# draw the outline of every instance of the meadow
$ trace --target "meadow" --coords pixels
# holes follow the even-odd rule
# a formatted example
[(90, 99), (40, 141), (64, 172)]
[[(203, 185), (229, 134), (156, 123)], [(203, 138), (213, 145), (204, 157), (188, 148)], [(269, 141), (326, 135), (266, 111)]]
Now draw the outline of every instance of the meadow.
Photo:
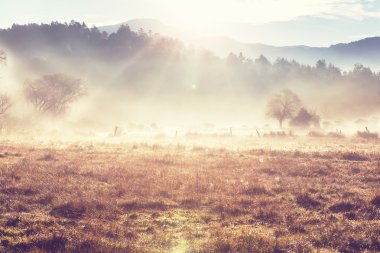
[(180, 138), (155, 138), (144, 140), (106, 139), (102, 141), (81, 140), (77, 141), (4, 140), (0, 146), (0, 252), (203, 252), (380, 252), (380, 149), (378, 140), (364, 140), (356, 138), (268, 137), (191, 136)]

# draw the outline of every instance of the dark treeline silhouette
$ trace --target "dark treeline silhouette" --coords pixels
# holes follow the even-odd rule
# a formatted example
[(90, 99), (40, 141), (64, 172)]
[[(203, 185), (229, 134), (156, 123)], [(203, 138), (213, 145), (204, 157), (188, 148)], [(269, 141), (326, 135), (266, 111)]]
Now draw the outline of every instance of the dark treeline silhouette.
[[(116, 33), (109, 34), (102, 32), (96, 27), (88, 28), (85, 23), (72, 21), (68, 23), (53, 22), (49, 24), (42, 24), (14, 25), (8, 29), (0, 29), (0, 44), (19, 54), (26, 53), (36, 55), (40, 52), (52, 52), (63, 55), (80, 58), (84, 60), (94, 59), (94, 57), (127, 60), (141, 52), (154, 61), (158, 57), (161, 62), (164, 58), (172, 60), (187, 60), (194, 55), (194, 49), (187, 49), (180, 41), (150, 33), (146, 33), (141, 28), (139, 32), (134, 32), (126, 25), (122, 25)], [(201, 55), (202, 61), (206, 62), (209, 67), (211, 63), (225, 64), (234, 70), (235, 76), (242, 80), (257, 81), (263, 80), (266, 84), (270, 81), (275, 81), (296, 78), (302, 78), (325, 82), (336, 81), (343, 78), (348, 81), (380, 82), (380, 73), (374, 73), (370, 68), (357, 64), (352, 71), (343, 72), (337, 67), (322, 60), (318, 61), (315, 66), (301, 64), (294, 60), (290, 61), (284, 58), (279, 58), (271, 64), (262, 54), (258, 59), (245, 58), (242, 53), (238, 54), (231, 53), (226, 59), (221, 59), (206, 50), (202, 50)], [(210, 76), (213, 71), (207, 70)], [(184, 59), (179, 59), (182, 55)]]
[[(86, 24), (73, 21), (69, 23), (14, 25), (8, 29), (0, 30), (0, 48), (16, 57), (26, 71), (24, 79), (35, 76), (61, 72), (80, 77), (84, 73), (88, 74), (88, 85), (102, 85), (119, 92), (123, 89), (136, 92), (153, 94), (158, 99), (169, 96), (174, 100), (185, 95), (190, 104), (192, 98), (198, 102), (200, 97), (206, 96), (208, 102), (217, 102), (223, 96), (222, 102), (228, 97), (246, 96), (263, 103), (270, 94), (288, 87), (300, 94), (307, 101), (312, 101), (311, 105), (307, 104), (307, 108), (322, 110), (322, 114), (333, 114), (338, 112), (343, 115), (352, 115), (356, 117), (376, 111), (380, 104), (380, 74), (360, 64), (356, 64), (351, 71), (343, 71), (321, 59), (313, 66), (282, 58), (271, 63), (263, 54), (256, 59), (246, 58), (243, 53), (231, 53), (225, 58), (218, 57), (210, 51), (192, 46), (186, 46), (178, 40), (143, 31), (134, 32), (126, 25), (121, 26), (116, 33), (108, 34), (95, 27), (89, 28)], [(354, 103), (356, 108), (348, 108)]]
[(130, 30), (128, 26), (121, 26), (117, 32), (109, 35), (105, 32), (102, 32), (96, 27), (89, 28), (83, 23), (73, 21), (68, 24), (64, 23), (53, 22), (50, 24), (39, 24), (18, 25), (14, 24), (11, 28), (0, 30), (0, 41), (12, 49), (20, 52), (53, 50), (58, 53), (83, 57), (87, 55), (92, 55), (114, 57), (112, 56), (126, 57), (131, 55), (140, 48), (145, 46), (148, 40), (145, 33), (138, 34)]

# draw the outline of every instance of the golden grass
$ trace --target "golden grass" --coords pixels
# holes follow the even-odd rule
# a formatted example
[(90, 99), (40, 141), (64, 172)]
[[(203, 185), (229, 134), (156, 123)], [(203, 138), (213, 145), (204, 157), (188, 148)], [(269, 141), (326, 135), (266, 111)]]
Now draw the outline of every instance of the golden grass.
[(342, 139), (334, 148), (315, 142), (326, 147), (320, 151), (304, 149), (285, 150), (279, 143), (273, 148), (236, 148), (206, 147), (198, 144), (189, 149), (184, 143), (176, 145), (137, 143), (69, 143), (64, 146), (8, 143), (0, 147), (0, 252), (359, 252), (380, 252), (380, 151), (375, 144), (367, 143), (357, 143)]

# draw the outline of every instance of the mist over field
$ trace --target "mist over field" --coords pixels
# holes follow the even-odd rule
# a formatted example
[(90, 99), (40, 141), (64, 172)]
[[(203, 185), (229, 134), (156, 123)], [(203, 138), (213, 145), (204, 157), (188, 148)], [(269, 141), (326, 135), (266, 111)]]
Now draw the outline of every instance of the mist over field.
[(380, 2), (367, 0), (266, 0), (192, 0), (137, 0), (120, 1), (68, 0), (61, 2), (47, 1), (0, 0), (0, 253), (141, 253), (245, 253), (380, 252), (380, 41), (379, 32)]
[[(244, 52), (231, 52), (227, 55), (220, 56), (213, 52), (212, 46), (207, 48), (196, 45), (186, 45), (183, 41), (141, 29), (136, 32), (131, 30), (128, 25), (123, 25), (114, 33), (101, 32), (97, 27), (88, 28), (85, 23), (73, 22), (67, 23), (16, 25), (0, 31), (0, 45), (6, 56), (1, 68), (2, 91), (11, 96), (12, 106), (7, 113), (9, 124), (23, 125), (27, 122), (38, 125), (39, 120), (65, 121), (76, 127), (111, 128), (117, 124), (125, 127), (129, 124), (172, 126), (198, 126), (208, 124), (231, 127), (246, 125), (257, 128), (277, 124), (267, 116), (265, 107), (270, 97), (282, 90), (289, 89), (298, 95), (304, 107), (318, 114), (321, 120), (321, 126), (336, 128), (354, 127), (363, 128), (363, 123), (377, 129), (380, 99), (380, 75), (375, 69), (356, 63), (349, 71), (343, 71), (332, 63), (320, 59), (313, 65), (308, 65), (291, 58), (285, 58), (279, 53), (276, 60), (270, 61), (262, 54), (254, 58), (245, 57)], [(47, 113), (36, 112), (32, 104), (26, 101), (23, 90), (26, 81), (57, 73), (64, 74), (81, 80), (86, 86), (86, 94), (73, 102), (63, 111), (53, 117)]]

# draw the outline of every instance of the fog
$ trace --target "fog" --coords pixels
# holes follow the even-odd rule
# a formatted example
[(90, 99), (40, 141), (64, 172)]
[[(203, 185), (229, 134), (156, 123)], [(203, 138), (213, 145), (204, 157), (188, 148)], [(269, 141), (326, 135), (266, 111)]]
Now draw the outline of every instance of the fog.
[[(312, 66), (290, 59), (279, 58), (271, 62), (264, 56), (257, 55), (256, 59), (246, 58), (242, 52), (232, 52), (226, 57), (218, 57), (211, 50), (189, 46), (178, 40), (154, 34), (148, 34), (143, 31), (137, 33), (124, 26), (118, 32), (110, 35), (102, 33), (95, 28), (89, 29), (83, 24), (73, 22), (69, 24), (53, 23), (49, 25), (14, 26), (10, 29), (0, 31), (0, 49), (6, 53), (7, 59), (0, 69), (0, 91), (11, 98), (12, 106), (1, 119), (3, 127), (11, 131), (16, 130), (29, 131), (45, 129), (62, 131), (69, 129), (73, 132), (113, 132), (115, 126), (125, 129), (169, 129), (173, 132), (182, 129), (181, 133), (211, 129), (215, 131), (222, 129), (228, 133), (230, 128), (239, 129), (251, 129), (250, 135), (256, 129), (276, 129), (279, 123), (265, 114), (268, 101), (273, 95), (285, 89), (290, 89), (300, 98), (303, 107), (316, 113), (320, 118), (321, 131), (343, 129), (349, 133), (367, 127), (376, 132), (379, 128), (378, 118), (380, 111), (380, 74), (373, 71), (368, 67), (357, 64), (349, 71), (343, 72), (336, 66), (321, 60)], [(65, 111), (56, 115), (39, 112), (25, 96), (25, 84), (56, 72), (81, 80), (86, 87), (86, 94), (69, 103)], [(292, 128), (285, 121), (285, 129)]]

